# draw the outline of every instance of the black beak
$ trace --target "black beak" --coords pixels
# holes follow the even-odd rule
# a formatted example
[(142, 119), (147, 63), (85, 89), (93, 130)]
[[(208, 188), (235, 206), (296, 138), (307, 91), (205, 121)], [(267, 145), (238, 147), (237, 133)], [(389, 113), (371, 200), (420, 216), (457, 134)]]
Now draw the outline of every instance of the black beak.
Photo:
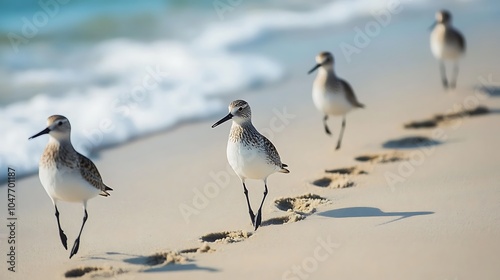
[(47, 134), (51, 131), (50, 130), (48, 127), (38, 133), (30, 137), (28, 140), (30, 140), (42, 135)]
[(317, 64), (307, 73), (310, 74), (312, 73), (321, 66), (321, 64)]
[(429, 28), (429, 30), (432, 30), (437, 24), (437, 22), (434, 22)]
[(232, 119), (233, 115), (230, 113), (223, 118), (218, 121), (214, 124), (213, 123), (212, 128), (214, 128), (219, 125), (231, 119)]

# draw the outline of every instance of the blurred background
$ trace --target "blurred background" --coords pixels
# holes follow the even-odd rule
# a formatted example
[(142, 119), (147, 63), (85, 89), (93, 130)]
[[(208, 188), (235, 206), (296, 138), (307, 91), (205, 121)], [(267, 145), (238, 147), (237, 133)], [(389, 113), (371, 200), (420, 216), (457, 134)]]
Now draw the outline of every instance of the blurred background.
[[(44, 128), (46, 117), (61, 113), (69, 118), (74, 129), (72, 136), (75, 147), (85, 154), (101, 148), (172, 127), (177, 124), (219, 115), (226, 110), (226, 102), (222, 102), (217, 96), (236, 95), (238, 92), (285, 81), (296, 63), (302, 62), (304, 56), (312, 64), (311, 58), (320, 50), (330, 50), (339, 53), (340, 42), (351, 42), (354, 34), (351, 22), (373, 18), (373, 11), (383, 11), (389, 5), (387, 0), (269, 0), (217, 0), (213, 1), (189, 0), (78, 0), (14, 1), (0, 0), (0, 125), (2, 131), (0, 150), (0, 169), (14, 165), (22, 175), (35, 170), (45, 141), (27, 141), (28, 137)], [(402, 0), (395, 2), (401, 6), (402, 12), (391, 16), (390, 24), (421, 33), (424, 39), (428, 37), (427, 29), (434, 19), (434, 11), (443, 7), (456, 11), (457, 26), (464, 26), (474, 21), (488, 20), (500, 16), (498, 0), (450, 1)], [(309, 42), (313, 36), (310, 31), (329, 28), (337, 43), (320, 47)], [(466, 13), (475, 13), (482, 16), (464, 17)]]

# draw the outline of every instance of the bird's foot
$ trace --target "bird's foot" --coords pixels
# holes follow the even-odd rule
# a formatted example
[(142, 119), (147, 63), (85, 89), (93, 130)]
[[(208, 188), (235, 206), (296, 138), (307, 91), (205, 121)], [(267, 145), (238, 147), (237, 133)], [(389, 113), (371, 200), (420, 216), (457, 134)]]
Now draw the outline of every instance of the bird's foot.
[(59, 233), (61, 241), (65, 249), (66, 251), (67, 249), (67, 238), (63, 230), (60, 230)]
[(255, 226), (255, 216), (252, 210), (250, 210), (249, 213), (252, 223), (253, 226)]
[(259, 208), (259, 210), (256, 217), (255, 216), (255, 220), (253, 224), (254, 226), (254, 230), (256, 231), (261, 224), (261, 211)]
[(80, 241), (79, 239), (80, 238), (76, 239), (71, 251), (70, 256), (69, 258), (71, 259), (76, 253), (77, 255), (77, 253), (79, 249), (79, 245)]
[(328, 135), (332, 135), (332, 134), (328, 127), (325, 126), (325, 133)]

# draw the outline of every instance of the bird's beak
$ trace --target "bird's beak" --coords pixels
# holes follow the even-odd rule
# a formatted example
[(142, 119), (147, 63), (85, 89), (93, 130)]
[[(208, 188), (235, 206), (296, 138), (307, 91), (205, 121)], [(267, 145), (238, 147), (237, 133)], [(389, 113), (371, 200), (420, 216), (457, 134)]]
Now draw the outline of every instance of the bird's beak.
[(437, 21), (433, 23), (429, 28), (429, 30), (431, 30), (437, 25)]
[(317, 64), (310, 70), (309, 70), (308, 74), (311, 74), (312, 73), (321, 66), (321, 64)]
[(48, 127), (38, 133), (30, 137), (29, 140), (30, 140), (42, 135), (47, 134), (51, 131), (50, 130)]
[(212, 128), (214, 128), (219, 125), (231, 119), (232, 119), (233, 115), (230, 113), (218, 121), (214, 124), (213, 123)]

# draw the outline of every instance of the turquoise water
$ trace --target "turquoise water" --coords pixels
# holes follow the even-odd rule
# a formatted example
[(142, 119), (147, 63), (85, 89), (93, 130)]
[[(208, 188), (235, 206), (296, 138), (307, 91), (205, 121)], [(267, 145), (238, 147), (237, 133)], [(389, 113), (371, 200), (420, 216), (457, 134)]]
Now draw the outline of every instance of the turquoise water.
[(212, 1), (192, 0), (150, 0), (146, 1), (126, 0), (43, 0), (39, 1), (25, 0), (8, 1), (2, 0), (0, 4), (0, 78), (0, 102), (0, 106), (30, 98), (39, 94), (59, 94), (68, 89), (57, 84), (50, 84), (50, 78), (46, 83), (14, 82), (16, 72), (25, 72), (30, 69), (70, 67), (67, 63), (78, 63), (72, 59), (73, 54), (92, 47), (100, 43), (119, 38), (124, 38), (141, 42), (154, 42), (160, 40), (176, 40), (180, 42), (188, 42), (194, 40), (203, 33), (208, 25), (215, 23), (228, 22), (256, 12), (271, 10), (294, 10), (306, 11), (330, 1), (317, 0), (308, 2), (277, 0), (265, 1), (221, 0)]
[[(34, 1), (26, 0), (12, 1), (2, 0), (0, 12), (0, 44), (9, 44), (8, 33), (13, 32), (22, 36), (22, 29), (26, 24), (23, 18), (25, 18), (39, 28), (39, 32), (33, 41), (61, 40), (66, 42), (83, 41), (92, 41), (115, 37), (124, 37), (149, 40), (165, 36), (183, 36), (179, 33), (196, 33), (196, 30), (210, 22), (231, 19), (239, 16), (249, 11), (272, 9), (307, 10), (329, 1), (295, 1), (273, 0), (268, 1), (262, 0), (245, 1), (241, 0), (217, 0), (213, 1), (193, 0), (150, 0), (146, 1), (128, 0), (48, 0)], [(46, 22), (44, 14), (49, 16)]]
[[(340, 27), (352, 20), (371, 19), (371, 11), (387, 8), (387, 0), (325, 0), (303, 1), (296, 0), (246, 1), (241, 0), (190, 1), (74, 0), (54, 7), (55, 0), (43, 2), (53, 4), (49, 10), (42, 8), (36, 0), (0, 1), (0, 128), (8, 133), (2, 135), (0, 150), (0, 169), (11, 165), (23, 175), (34, 171), (46, 141), (29, 141), (25, 139), (44, 128), (46, 117), (55, 114), (62, 114), (69, 118), (74, 128), (72, 140), (76, 148), (85, 154), (103, 147), (123, 143), (131, 139), (169, 128), (179, 123), (207, 118), (222, 114), (228, 105), (217, 97), (231, 95), (258, 86), (264, 86), (281, 81), (288, 71), (283, 63), (289, 49), (297, 58), (305, 51), (310, 52), (311, 48), (302, 38), (293, 35), (334, 26), (342, 31), (331, 35), (351, 40), (353, 33)], [(430, 24), (435, 10), (445, 4), (457, 10), (491, 16), (499, 15), (500, 0), (451, 1), (402, 0), (405, 16)], [(102, 122), (111, 123), (113, 128), (104, 132), (100, 130)], [(405, 29), (405, 19), (398, 15), (398, 28)], [(285, 42), (278, 43), (274, 40), (287, 33)], [(264, 47), (269, 40), (275, 42), (272, 48)], [(213, 3), (222, 3), (218, 10)]]

